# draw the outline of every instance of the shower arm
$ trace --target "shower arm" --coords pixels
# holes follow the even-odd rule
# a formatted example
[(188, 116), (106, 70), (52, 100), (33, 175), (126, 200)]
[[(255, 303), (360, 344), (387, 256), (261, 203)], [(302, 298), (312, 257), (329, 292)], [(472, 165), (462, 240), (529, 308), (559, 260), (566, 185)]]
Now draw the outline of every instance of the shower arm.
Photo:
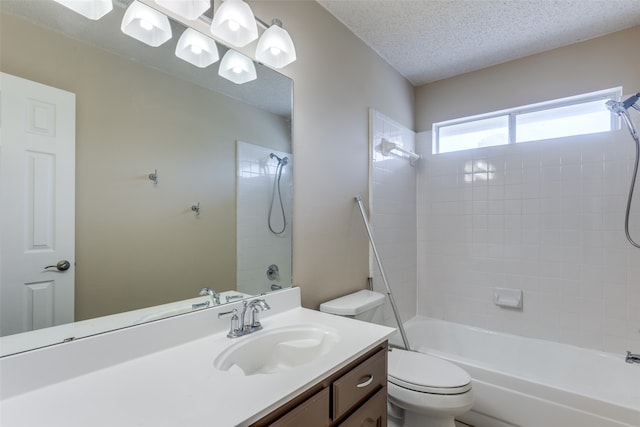
[(403, 342), (406, 350), (411, 351), (402, 320), (399, 314), (396, 303), (390, 288), (382, 263), (379, 254), (375, 245), (372, 232), (364, 207), (362, 200), (360, 196), (356, 196), (355, 200), (358, 205), (366, 228), (370, 243), (372, 249), (378, 265), (386, 290)]

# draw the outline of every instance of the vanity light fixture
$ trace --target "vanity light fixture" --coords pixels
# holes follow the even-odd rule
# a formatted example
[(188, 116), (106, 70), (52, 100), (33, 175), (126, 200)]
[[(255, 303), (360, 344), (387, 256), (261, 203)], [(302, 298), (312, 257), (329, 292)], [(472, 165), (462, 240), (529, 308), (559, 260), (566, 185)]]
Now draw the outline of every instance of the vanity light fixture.
[(292, 40), (288, 32), (282, 28), (282, 22), (277, 19), (272, 19), (272, 25), (267, 28), (260, 38), (256, 48), (256, 59), (260, 62), (275, 68), (282, 68), (296, 60), (296, 51)]
[(210, 0), (155, 0), (157, 4), (175, 13), (188, 20), (194, 20), (208, 10), (211, 6)]
[(170, 24), (168, 18), (161, 13), (146, 5), (134, 0), (127, 9), (124, 15), (121, 26), (122, 32), (144, 43), (153, 47), (160, 46), (171, 38), (172, 34)]
[(230, 49), (223, 57), (219, 66), (219, 75), (237, 84), (241, 84), (257, 79), (256, 70), (253, 61), (246, 56), (234, 50)]
[(242, 0), (225, 0), (214, 14), (211, 26), (211, 33), (226, 42), (237, 47), (243, 47), (258, 38), (258, 31), (256, 22), (252, 11), (249, 5)]
[(214, 40), (205, 36), (192, 28), (187, 28), (180, 37), (176, 46), (175, 55), (180, 58), (200, 68), (204, 68), (214, 63), (219, 60), (219, 55), (217, 46)]
[(75, 12), (93, 20), (98, 20), (111, 11), (113, 8), (112, 0), (53, 0), (56, 2), (74, 11)]

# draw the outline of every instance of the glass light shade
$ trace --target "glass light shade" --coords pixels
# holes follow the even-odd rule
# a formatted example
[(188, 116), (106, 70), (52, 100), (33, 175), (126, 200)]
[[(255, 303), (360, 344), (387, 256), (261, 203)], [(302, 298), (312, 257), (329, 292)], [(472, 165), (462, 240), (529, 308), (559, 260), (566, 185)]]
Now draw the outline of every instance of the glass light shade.
[(242, 47), (258, 38), (258, 31), (256, 22), (253, 13), (248, 4), (241, 0), (225, 0), (214, 14), (211, 26), (211, 33), (233, 46)]
[(296, 60), (296, 51), (292, 40), (288, 32), (276, 24), (273, 24), (263, 33), (256, 47), (256, 59), (260, 62), (275, 68), (281, 68)]
[(75, 12), (93, 20), (98, 20), (112, 10), (113, 8), (112, 0), (53, 0), (58, 3), (74, 11)]
[(132, 4), (127, 8), (122, 21), (121, 28), (122, 32), (140, 41), (153, 47), (159, 46), (169, 40), (172, 35), (170, 24), (166, 16), (146, 5), (134, 0)]
[(219, 75), (237, 84), (241, 84), (257, 79), (254, 63), (250, 58), (233, 50), (228, 50), (226, 54), (223, 57), (219, 66)]
[(188, 20), (195, 20), (211, 7), (210, 0), (156, 0), (157, 4), (175, 13)]
[(191, 28), (187, 28), (183, 33), (178, 41), (175, 52), (176, 56), (200, 68), (204, 68), (218, 61), (219, 57), (217, 46), (214, 40), (205, 36)]

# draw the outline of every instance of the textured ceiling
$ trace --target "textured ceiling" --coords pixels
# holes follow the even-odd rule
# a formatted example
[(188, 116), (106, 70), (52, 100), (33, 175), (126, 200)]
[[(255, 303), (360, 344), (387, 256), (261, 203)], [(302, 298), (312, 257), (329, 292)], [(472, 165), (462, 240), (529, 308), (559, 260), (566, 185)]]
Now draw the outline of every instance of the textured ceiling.
[[(494, 65), (635, 26), (640, 24), (640, 0), (420, 0), (318, 0), (318, 2), (416, 86)], [(638, 40), (638, 51), (628, 53), (636, 56), (640, 51), (640, 40)]]

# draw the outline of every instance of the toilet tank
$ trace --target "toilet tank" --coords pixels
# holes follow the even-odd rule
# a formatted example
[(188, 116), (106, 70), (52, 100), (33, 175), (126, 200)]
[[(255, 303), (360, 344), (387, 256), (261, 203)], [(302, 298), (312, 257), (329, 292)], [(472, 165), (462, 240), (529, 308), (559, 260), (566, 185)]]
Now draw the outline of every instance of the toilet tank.
[(362, 290), (320, 304), (320, 311), (331, 314), (355, 318), (356, 319), (381, 324), (383, 320), (383, 306), (385, 296), (377, 292), (368, 290)]

